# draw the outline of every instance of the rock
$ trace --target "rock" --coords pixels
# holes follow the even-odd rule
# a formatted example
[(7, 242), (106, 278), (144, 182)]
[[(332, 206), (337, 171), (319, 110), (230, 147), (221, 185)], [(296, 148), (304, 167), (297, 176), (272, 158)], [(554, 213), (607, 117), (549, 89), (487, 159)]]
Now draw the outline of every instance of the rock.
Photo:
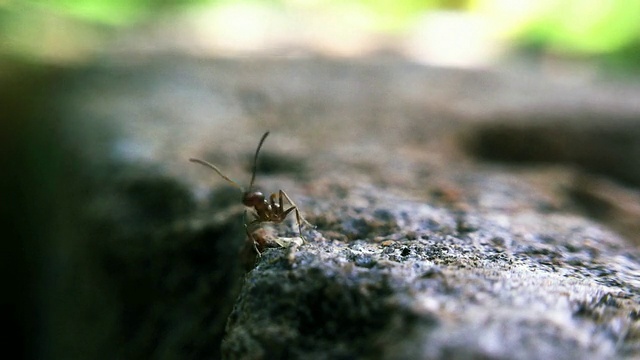
[[(537, 76), (516, 77), (498, 73), (446, 70), (419, 66), (394, 58), (338, 61), (319, 58), (291, 59), (197, 59), (172, 54), (148, 58), (139, 54), (122, 63), (120, 56), (82, 69), (63, 71), (41, 91), (49, 96), (30, 121), (37, 133), (35, 149), (57, 149), (24, 157), (20, 168), (33, 169), (22, 183), (44, 194), (28, 201), (47, 206), (24, 217), (23, 228), (38, 234), (34, 254), (48, 254), (31, 296), (42, 296), (40, 332), (42, 357), (203, 359), (218, 358), (351, 358), (374, 359), (419, 358), (632, 358), (640, 356), (639, 278), (640, 256), (636, 245), (621, 236), (634, 233), (627, 220), (609, 228), (611, 216), (594, 216), (598, 201), (616, 202), (622, 197), (634, 205), (633, 186), (623, 187), (608, 178), (603, 184), (584, 171), (590, 167), (556, 156), (547, 165), (487, 163), (472, 151), (495, 114), (508, 113), (536, 119), (538, 107), (561, 122), (583, 104), (595, 103), (602, 113), (627, 120), (636, 115), (638, 89), (615, 90), (597, 85), (560, 86)], [(299, 245), (294, 217), (275, 227), (262, 256), (257, 259), (242, 222), (241, 193), (214, 173), (188, 162), (191, 157), (206, 159), (244, 187), (249, 182), (256, 142), (265, 130), (271, 130), (258, 162), (257, 184), (270, 193), (285, 190), (315, 227), (303, 229), (308, 242)], [(631, 214), (625, 204), (609, 214)], [(38, 187), (41, 177), (52, 182)], [(617, 176), (604, 168), (603, 176)]]
[[(624, 241), (590, 221), (563, 212), (516, 211), (507, 216), (500, 210), (469, 210), (462, 212), (399, 198), (383, 201), (373, 196), (365, 212), (350, 208), (346, 198), (336, 221), (321, 220), (322, 228), (308, 233), (314, 240), (300, 247), (268, 249), (251, 272), (247, 274), (242, 290), (227, 325), (227, 334), (222, 346), (223, 357), (231, 359), (292, 358), (360, 358), (383, 359), (414, 358), (447, 359), (452, 358), (597, 359), (636, 355), (640, 347), (640, 257), (626, 249)], [(341, 234), (350, 233), (355, 240), (345, 241), (322, 235), (328, 229)], [(516, 193), (518, 188), (507, 188), (505, 193)]]

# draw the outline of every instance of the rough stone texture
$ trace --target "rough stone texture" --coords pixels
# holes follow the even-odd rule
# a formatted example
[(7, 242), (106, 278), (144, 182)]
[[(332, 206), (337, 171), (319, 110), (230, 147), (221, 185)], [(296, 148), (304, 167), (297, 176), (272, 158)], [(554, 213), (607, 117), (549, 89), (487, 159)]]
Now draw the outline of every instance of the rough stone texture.
[[(399, 198), (381, 199), (370, 195), (370, 201), (365, 208), (348, 208), (334, 221), (318, 218), (323, 225), (309, 244), (295, 249), (269, 249), (247, 277), (240, 297), (229, 320), (222, 353), (229, 358), (436, 358), (599, 359), (638, 353), (640, 291), (638, 256), (626, 253), (624, 243), (613, 234), (582, 218), (564, 213), (525, 210), (511, 212), (508, 217), (500, 210), (476, 209), (462, 212)], [(345, 242), (320, 233), (327, 229), (358, 239)]]
[[(610, 129), (624, 133), (638, 125), (640, 87), (630, 85), (557, 83), (536, 75), (504, 72), (472, 72), (427, 68), (390, 57), (345, 61), (321, 59), (196, 59), (178, 56), (130, 57), (126, 63), (115, 58), (89, 68), (64, 72), (50, 86), (51, 96), (39, 116), (56, 131), (62, 154), (40, 150), (41, 160), (26, 160), (26, 164), (68, 165), (71, 171), (47, 168), (39, 178), (55, 179), (58, 192), (47, 204), (59, 210), (46, 248), (53, 256), (47, 263), (44, 337), (48, 341), (41, 352), (56, 358), (227, 358), (250, 359), (285, 358), (444, 358), (585, 359), (640, 357), (640, 256), (637, 247), (637, 222), (630, 221), (638, 204), (637, 190), (615, 183), (622, 173), (633, 179), (635, 170), (613, 171), (590, 159), (599, 152), (581, 142), (566, 141), (575, 129), (593, 134), (590, 120), (563, 132), (535, 131), (537, 118), (554, 118), (556, 124), (572, 124), (585, 113), (595, 113), (599, 124), (612, 117), (626, 123)], [(190, 157), (206, 158), (243, 184), (249, 180), (250, 160), (261, 133), (272, 130), (261, 155), (257, 183), (271, 192), (284, 188), (315, 228), (305, 230), (309, 243), (291, 248), (269, 248), (245, 276), (240, 252), (245, 243), (239, 192), (213, 173), (186, 161)], [(616, 152), (607, 162), (631, 157), (621, 167), (633, 167), (634, 140), (620, 134), (592, 144)], [(272, 230), (281, 237), (297, 236), (293, 219)], [(532, 144), (508, 139), (527, 137), (529, 128), (537, 136)], [(528, 163), (542, 158), (527, 155), (527, 148), (542, 154), (545, 165)], [(50, 128), (36, 125), (35, 130), (46, 139)], [(481, 161), (477, 159), (517, 160), (517, 164)], [(559, 138), (555, 148), (542, 141)], [(597, 170), (605, 179), (588, 174)]]

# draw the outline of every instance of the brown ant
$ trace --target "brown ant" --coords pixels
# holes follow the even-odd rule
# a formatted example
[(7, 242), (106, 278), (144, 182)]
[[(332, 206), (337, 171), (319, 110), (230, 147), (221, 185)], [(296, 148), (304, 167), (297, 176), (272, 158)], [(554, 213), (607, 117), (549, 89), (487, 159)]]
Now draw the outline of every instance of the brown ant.
[[(311, 225), (308, 221), (301, 216), (297, 206), (283, 190), (279, 190), (278, 194), (272, 192), (268, 201), (262, 192), (252, 190), (256, 174), (258, 154), (269, 132), (263, 133), (254, 156), (251, 181), (248, 189), (246, 190), (236, 182), (224, 175), (215, 165), (203, 160), (192, 158), (188, 159), (192, 162), (198, 163), (212, 169), (219, 175), (233, 185), (243, 191), (242, 203), (248, 208), (252, 208), (255, 219), (247, 224), (246, 221), (246, 214), (248, 210), (245, 210), (245, 229), (248, 235), (253, 241), (253, 245), (256, 252), (260, 255), (256, 242), (262, 249), (265, 241), (261, 237), (258, 242), (250, 232), (249, 228), (261, 223), (269, 222), (277, 224), (282, 223), (291, 212), (295, 212), (300, 238), (304, 241), (306, 241), (302, 233), (302, 222)], [(292, 206), (284, 210), (284, 199)]]

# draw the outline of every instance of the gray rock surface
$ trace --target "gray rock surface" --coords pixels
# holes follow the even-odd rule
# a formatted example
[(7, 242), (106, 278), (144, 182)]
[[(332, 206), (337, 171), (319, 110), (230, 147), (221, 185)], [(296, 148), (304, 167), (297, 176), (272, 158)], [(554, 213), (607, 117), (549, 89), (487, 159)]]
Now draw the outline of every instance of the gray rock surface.
[[(49, 202), (61, 208), (47, 248), (56, 249), (47, 267), (55, 280), (45, 288), (47, 353), (57, 358), (228, 358), (232, 359), (319, 358), (400, 359), (404, 358), (577, 359), (632, 358), (640, 356), (640, 259), (634, 222), (610, 220), (633, 217), (638, 197), (632, 181), (619, 185), (620, 174), (635, 176), (633, 170), (617, 172), (589, 163), (598, 151), (570, 140), (573, 129), (590, 132), (592, 121), (557, 132), (535, 132), (537, 118), (554, 118), (554, 124), (573, 124), (583, 113), (596, 113), (599, 124), (612, 117), (625, 123), (610, 130), (624, 132), (638, 125), (640, 87), (631, 85), (558, 83), (532, 74), (474, 72), (427, 68), (392, 58), (334, 61), (323, 59), (196, 59), (177, 56), (159, 56), (153, 59), (131, 56), (127, 62), (112, 60), (84, 69), (66, 72), (49, 84), (51, 96), (41, 114), (54, 128), (65, 153), (39, 152), (52, 164), (71, 164), (69, 173), (47, 168), (62, 190)], [(240, 194), (212, 172), (188, 162), (189, 157), (205, 158), (242, 184), (247, 183), (256, 142), (265, 130), (273, 131), (262, 150), (256, 182), (270, 192), (285, 189), (316, 229), (305, 228), (306, 245), (268, 248), (258, 260), (246, 250)], [(559, 137), (555, 148), (543, 142), (516, 143), (520, 155), (528, 148), (546, 151), (543, 164), (529, 162), (540, 158), (519, 156), (515, 165), (499, 162), (515, 151), (508, 140), (526, 137), (529, 128), (541, 139)], [(619, 134), (593, 144), (616, 152), (613, 162), (637, 151), (634, 141)], [(296, 237), (293, 217), (273, 230), (274, 237)], [(616, 217), (593, 210), (611, 208)], [(47, 127), (33, 127), (46, 139)], [(593, 169), (610, 180), (591, 176)]]
[[(637, 354), (639, 334), (640, 269), (637, 254), (628, 254), (620, 238), (585, 219), (561, 212), (515, 211), (506, 216), (502, 210), (477, 209), (458, 211), (400, 198), (382, 199), (375, 194), (365, 207), (347, 207), (352, 198), (345, 199), (336, 219), (327, 221), (320, 214), (321, 230), (309, 232), (310, 243), (296, 248), (267, 250), (256, 266), (247, 276), (240, 296), (230, 317), (222, 350), (228, 358), (270, 358), (275, 357), (308, 358), (427, 358), (598, 359)], [(332, 234), (347, 234), (356, 240), (342, 241), (339, 236), (321, 235), (330, 228)], [(506, 192), (518, 192), (517, 188), (507, 188)]]

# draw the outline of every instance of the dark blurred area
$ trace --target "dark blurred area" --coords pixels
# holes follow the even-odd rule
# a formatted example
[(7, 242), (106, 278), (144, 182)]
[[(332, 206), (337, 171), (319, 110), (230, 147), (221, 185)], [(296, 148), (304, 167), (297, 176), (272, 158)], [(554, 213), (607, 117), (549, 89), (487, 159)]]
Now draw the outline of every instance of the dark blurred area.
[(241, 214), (233, 209), (225, 218), (222, 207), (215, 207), (219, 220), (211, 219), (211, 207), (198, 213), (191, 189), (152, 161), (127, 161), (113, 157), (114, 145), (122, 134), (122, 128), (93, 118), (82, 118), (82, 104), (71, 100), (87, 90), (82, 86), (88, 82), (100, 83), (101, 72), (95, 68), (15, 64), (3, 63), (11, 75), (1, 79), (3, 104), (7, 104), (2, 133), (2, 165), (6, 171), (2, 181), (3, 206), (2, 215), (7, 231), (4, 237), (6, 248), (2, 263), (6, 286), (2, 303), (11, 346), (19, 358), (94, 358), (217, 358), (226, 317), (241, 273), (234, 262), (242, 242)]
[(43, 121), (34, 105), (41, 106), (46, 98), (46, 90), (51, 74), (45, 68), (2, 62), (0, 97), (3, 109), (1, 150), (4, 173), (2, 177), (2, 219), (7, 231), (4, 237), (5, 247), (2, 272), (6, 286), (3, 298), (3, 306), (9, 338), (7, 343), (23, 358), (34, 358), (39, 355), (40, 341), (43, 332), (41, 318), (47, 314), (43, 306), (46, 301), (42, 295), (45, 291), (44, 277), (45, 263), (54, 243), (51, 232), (54, 228), (55, 217), (58, 210), (55, 205), (56, 185), (62, 177), (59, 167), (60, 155), (56, 147), (55, 122), (48, 119)]
[[(73, 70), (56, 65), (19, 62), (4, 59), (0, 65), (0, 98), (3, 108), (1, 152), (4, 175), (2, 179), (3, 206), (2, 215), (7, 231), (4, 237), (7, 251), (3, 253), (3, 272), (7, 286), (3, 298), (6, 323), (11, 339), (8, 343), (24, 358), (51, 358), (66, 354), (59, 351), (60, 339), (69, 335), (70, 328), (63, 326), (64, 316), (73, 312), (61, 311), (59, 304), (64, 302), (70, 307), (76, 301), (86, 300), (81, 293), (83, 277), (91, 272), (91, 266), (80, 268), (88, 259), (82, 259), (87, 253), (82, 247), (86, 242), (77, 240), (86, 234), (81, 214), (83, 201), (93, 194), (97, 185), (95, 169), (83, 159), (77, 143), (65, 133), (69, 124), (63, 116), (57, 93), (61, 81), (68, 80)], [(72, 280), (68, 276), (72, 271), (77, 278)]]
[[(160, 0), (154, 1), (63, 0), (0, 2), (0, 154), (2, 161), (2, 217), (6, 228), (3, 268), (5, 287), (3, 304), (7, 341), (24, 358), (147, 358), (151, 354), (158, 358), (205, 358), (217, 355), (218, 345), (207, 342), (221, 339), (225, 318), (214, 311), (229, 311), (232, 304), (221, 295), (237, 288), (238, 268), (223, 272), (219, 266), (236, 255), (238, 239), (226, 234), (242, 234), (241, 224), (225, 219), (195, 226), (183, 224), (200, 212), (191, 188), (176, 179), (154, 159), (144, 163), (145, 143), (123, 143), (124, 152), (131, 151), (136, 161), (113, 161), (113, 142), (136, 126), (135, 109), (125, 125), (112, 123), (109, 116), (83, 119), (84, 104), (74, 102), (74, 96), (94, 91), (98, 78), (115, 79), (133, 94), (131, 107), (136, 109), (136, 95), (153, 87), (153, 76), (179, 68), (180, 55), (204, 62), (214, 58), (243, 59), (260, 56), (283, 59), (312, 57), (345, 58), (385, 57), (407, 59), (413, 64), (479, 70), (525, 68), (553, 79), (588, 85), (594, 80), (636, 82), (640, 65), (640, 1), (609, 1), (606, 9), (592, 1), (583, 6), (551, 1), (544, 8), (526, 0), (529, 12), (500, 5), (501, 1), (349, 1), (345, 2)], [(640, 182), (638, 174), (637, 118), (631, 116), (614, 130), (583, 131), (578, 121), (568, 127), (544, 126), (535, 131), (517, 126), (505, 132), (502, 126), (484, 128), (474, 151), (485, 159), (520, 163), (545, 161), (576, 164), (636, 187)], [(156, 73), (147, 77), (127, 73), (130, 64)], [(554, 134), (566, 132), (590, 135), (553, 140)], [(258, 96), (253, 103), (262, 111), (270, 104)], [(174, 308), (199, 310), (165, 316)], [(200, 96), (206, 98), (213, 86), (204, 83)], [(148, 69), (146, 60), (169, 58), (153, 64), (158, 68)], [(212, 325), (204, 335), (199, 330), (204, 320)], [(593, 133), (603, 142), (594, 149)], [(142, 239), (147, 246), (132, 244), (132, 239)], [(110, 258), (103, 255), (120, 252), (127, 255)], [(164, 338), (166, 349), (154, 349)], [(120, 233), (122, 223), (132, 232)], [(109, 104), (104, 104), (103, 113), (109, 114)], [(184, 300), (180, 295), (196, 294)]]

